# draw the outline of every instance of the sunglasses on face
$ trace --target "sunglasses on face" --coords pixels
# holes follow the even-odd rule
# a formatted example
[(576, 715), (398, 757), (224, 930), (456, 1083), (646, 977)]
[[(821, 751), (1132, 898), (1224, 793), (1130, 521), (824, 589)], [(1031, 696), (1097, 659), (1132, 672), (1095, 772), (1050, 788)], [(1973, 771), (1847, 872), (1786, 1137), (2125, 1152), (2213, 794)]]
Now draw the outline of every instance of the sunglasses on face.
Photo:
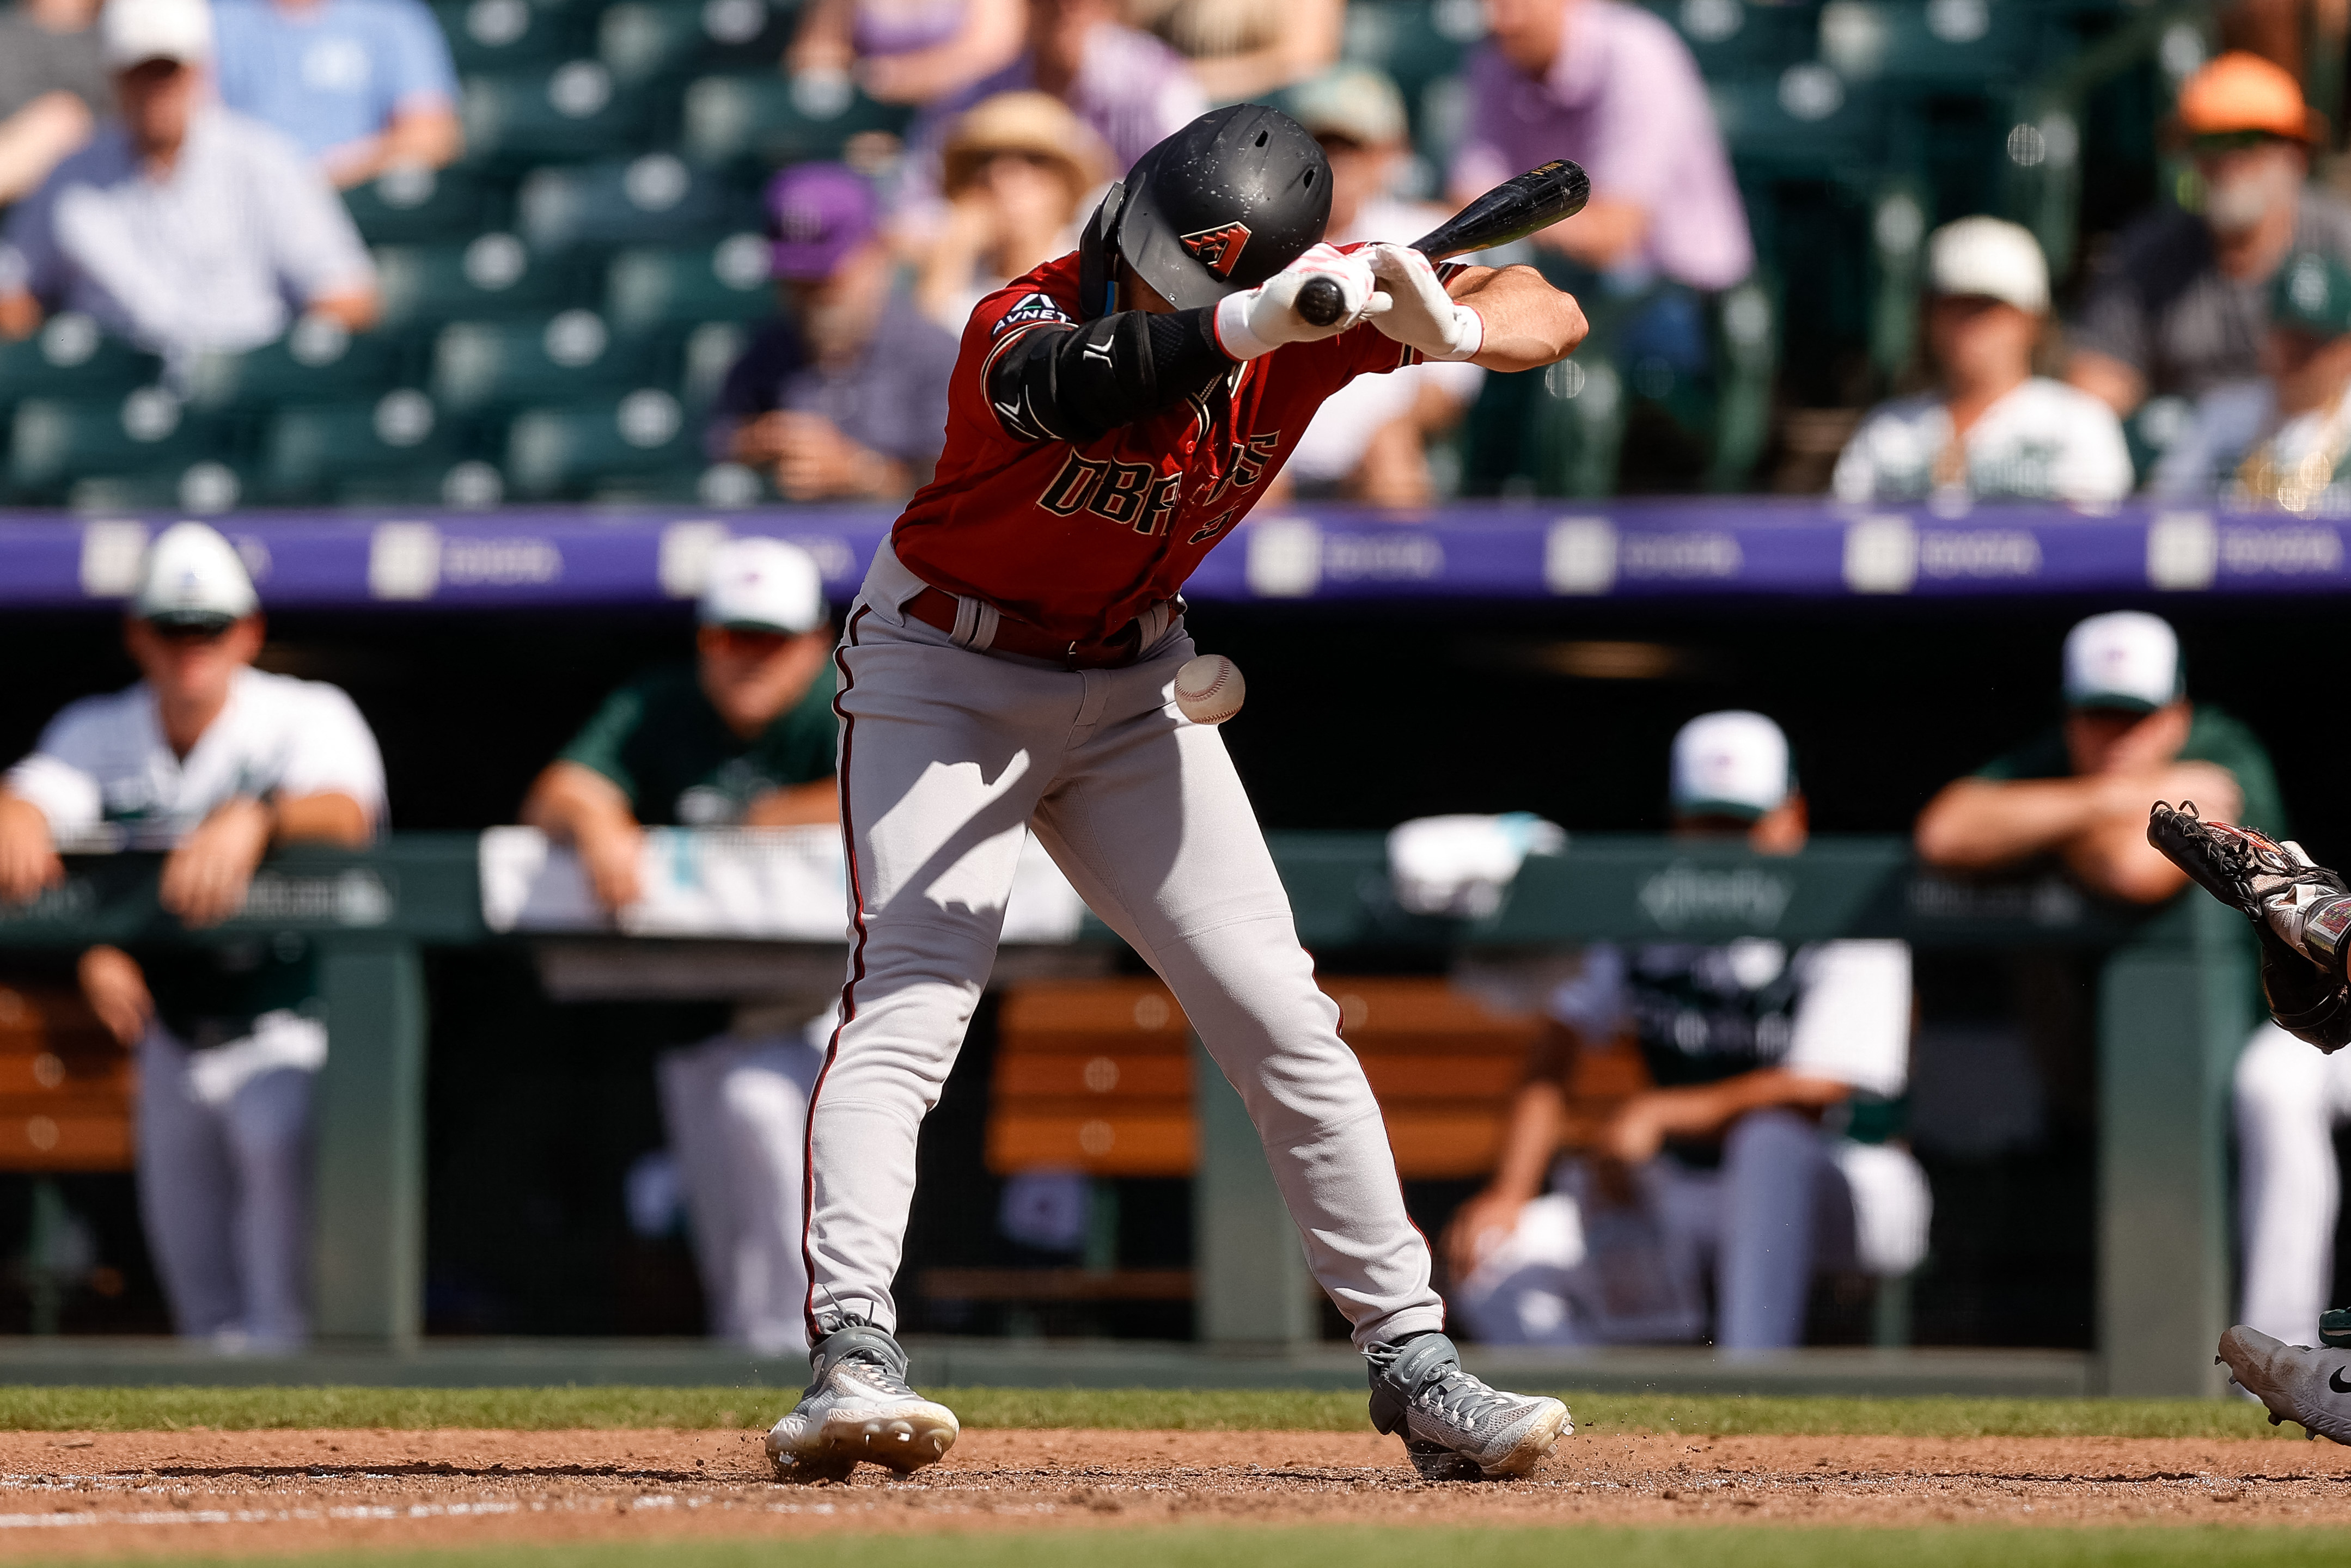
[(151, 623), (152, 631), (160, 639), (172, 646), (179, 648), (209, 645), (223, 639), (229, 628), (227, 625), (169, 625)]
[(2231, 132), (2200, 134), (2190, 139), (2190, 151), (2198, 157), (2213, 156), (2251, 150), (2273, 144), (2283, 140), (2265, 131), (2246, 130)]

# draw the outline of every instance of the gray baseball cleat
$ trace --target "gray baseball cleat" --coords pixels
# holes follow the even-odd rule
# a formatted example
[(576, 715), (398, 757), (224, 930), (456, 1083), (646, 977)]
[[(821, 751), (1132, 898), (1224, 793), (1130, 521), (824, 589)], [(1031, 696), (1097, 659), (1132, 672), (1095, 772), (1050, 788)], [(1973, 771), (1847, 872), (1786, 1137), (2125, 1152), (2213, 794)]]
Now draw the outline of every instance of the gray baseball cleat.
[(906, 1383), (907, 1355), (889, 1333), (853, 1319), (820, 1340), (811, 1351), (812, 1379), (800, 1402), (768, 1431), (764, 1445), (780, 1480), (806, 1482), (845, 1480), (861, 1459), (905, 1474), (940, 1459), (959, 1435), (959, 1422), (947, 1407), (922, 1397)]
[(1573, 1430), (1567, 1407), (1554, 1397), (1520, 1396), (1494, 1389), (1461, 1368), (1458, 1349), (1443, 1333), (1421, 1334), (1370, 1356), (1370, 1415), (1376, 1430), (1403, 1437), (1408, 1459), (1426, 1480), (1473, 1480), (1523, 1475), (1550, 1453), (1560, 1437)]
[(2229, 1366), (2236, 1382), (2261, 1400), (2269, 1410), (2273, 1426), (2288, 1419), (2301, 1424), (2311, 1434), (2351, 1444), (2351, 1351), (2290, 1345), (2248, 1326), (2229, 1328), (2219, 1344), (2219, 1359)]

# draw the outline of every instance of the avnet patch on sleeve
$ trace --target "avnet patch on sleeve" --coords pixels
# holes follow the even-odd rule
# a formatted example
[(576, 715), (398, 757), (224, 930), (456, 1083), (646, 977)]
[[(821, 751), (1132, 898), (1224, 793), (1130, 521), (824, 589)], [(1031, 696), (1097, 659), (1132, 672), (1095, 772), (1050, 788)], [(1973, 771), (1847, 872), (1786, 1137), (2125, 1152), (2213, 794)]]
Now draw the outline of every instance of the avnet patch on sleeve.
[(994, 331), (998, 335), (1014, 327), (1050, 321), (1073, 323), (1075, 319), (1062, 306), (1042, 292), (1031, 292), (1018, 301), (996, 321)]

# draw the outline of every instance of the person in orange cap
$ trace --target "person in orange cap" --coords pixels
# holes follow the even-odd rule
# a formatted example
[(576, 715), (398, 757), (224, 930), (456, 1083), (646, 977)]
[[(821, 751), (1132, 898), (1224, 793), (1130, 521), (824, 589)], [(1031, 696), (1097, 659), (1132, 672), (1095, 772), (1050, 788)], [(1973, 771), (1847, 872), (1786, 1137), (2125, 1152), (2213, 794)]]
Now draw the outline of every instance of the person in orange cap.
[(2309, 109), (2293, 75), (2249, 52), (2230, 52), (2208, 63), (2183, 85), (2169, 132), (2193, 157), (2201, 193), (2193, 212), (2168, 205), (2125, 228), (2094, 275), (2081, 315), (2072, 327), (2067, 379), (2127, 414), (2150, 395), (2200, 397), (2217, 388), (2261, 377), (2273, 278), (2289, 254), (2317, 253), (2351, 264), (2351, 208), (2306, 182), (2310, 150), (2325, 139), (2324, 118)]

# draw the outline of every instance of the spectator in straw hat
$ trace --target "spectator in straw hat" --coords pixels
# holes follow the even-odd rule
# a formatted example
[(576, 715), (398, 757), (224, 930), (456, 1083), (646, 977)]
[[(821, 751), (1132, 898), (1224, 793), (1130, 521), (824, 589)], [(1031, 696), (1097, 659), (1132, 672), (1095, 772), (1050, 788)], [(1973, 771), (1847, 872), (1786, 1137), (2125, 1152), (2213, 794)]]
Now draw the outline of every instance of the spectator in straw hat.
[(2129, 492), (2134, 470), (2114, 410), (2086, 392), (2032, 373), (2032, 353), (2047, 322), (2050, 296), (2046, 263), (2037, 240), (2020, 225), (1980, 215), (1959, 220), (1937, 231), (1930, 241), (1926, 337), (1940, 384), (1931, 392), (1888, 402), (1871, 411), (1841, 454), (1833, 481), (1837, 496), (1847, 501), (1907, 501), (1935, 495), (2112, 503)]
[(1105, 178), (1106, 153), (1096, 138), (1061, 100), (1040, 91), (1003, 93), (977, 105), (955, 124), (942, 155), (942, 187), (948, 204), (945, 223), (925, 253), (914, 296), (925, 313), (948, 330), (960, 334), (975, 305), (988, 293), (1041, 264), (1077, 248), (1076, 224), (1087, 198)]
[(2180, 92), (2170, 132), (2193, 158), (2203, 194), (2199, 212), (2166, 208), (2137, 220), (2120, 234), (2094, 276), (2079, 318), (2072, 325), (2067, 379), (2126, 414), (2153, 394), (2199, 397), (2219, 386), (2259, 378), (2273, 277), (2290, 254), (2313, 251), (2351, 264), (2351, 207), (2306, 184), (2311, 149), (2324, 138), (2324, 119), (2307, 108), (2295, 78), (2272, 62), (2234, 51), (2217, 57), (2189, 79)]

